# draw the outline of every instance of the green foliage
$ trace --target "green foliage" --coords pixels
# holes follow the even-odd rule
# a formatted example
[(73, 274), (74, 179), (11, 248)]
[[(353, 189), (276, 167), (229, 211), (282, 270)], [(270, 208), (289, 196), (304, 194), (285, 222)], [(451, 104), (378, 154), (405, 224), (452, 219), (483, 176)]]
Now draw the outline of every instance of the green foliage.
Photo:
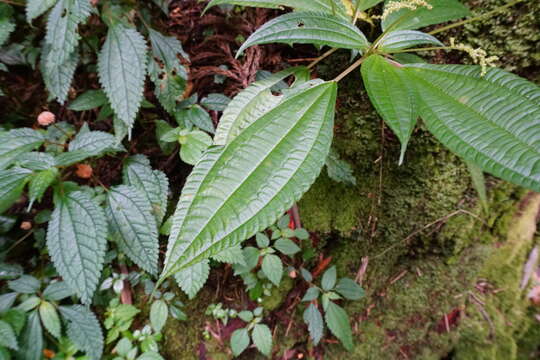
[(206, 282), (209, 275), (210, 268), (207, 259), (202, 261), (181, 270), (174, 275), (175, 280), (183, 291), (187, 294), (190, 299), (193, 299), (197, 293), (202, 287)]
[(167, 320), (168, 314), (168, 308), (166, 303), (162, 300), (157, 300), (152, 303), (150, 310), (150, 320), (152, 327), (156, 332), (160, 332), (165, 324)]
[(60, 306), (59, 308), (60, 312), (67, 321), (68, 325), (68, 335), (75, 345), (86, 352), (89, 357), (97, 360), (101, 359), (101, 355), (104, 347), (102, 330), (96, 316), (86, 307), (79, 305), (75, 305), (71, 306)]

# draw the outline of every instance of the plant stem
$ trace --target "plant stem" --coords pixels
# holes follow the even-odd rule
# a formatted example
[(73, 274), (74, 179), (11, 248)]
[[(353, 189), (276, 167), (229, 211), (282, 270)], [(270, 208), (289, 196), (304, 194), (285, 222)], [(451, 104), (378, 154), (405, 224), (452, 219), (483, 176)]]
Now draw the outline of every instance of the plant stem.
[(367, 57), (369, 56), (370, 52), (368, 52), (352, 64), (334, 79), (333, 81), (338, 82), (348, 75), (350, 73), (360, 66)]
[(504, 5), (499, 7), (486, 13), (467, 19), (451, 24), (429, 32), (430, 35), (432, 35), (457, 27), (488, 17), (496, 13), (506, 9), (524, 1), (525, 0), (516, 0)]
[(312, 69), (315, 65), (338, 50), (338, 48), (332, 48), (317, 58), (307, 66), (308, 69)]
[(20, 3), (16, 1), (8, 0), (0, 0), (1, 3), (4, 3), (17, 6), (23, 6), (24, 8), (25, 4), (24, 3)]

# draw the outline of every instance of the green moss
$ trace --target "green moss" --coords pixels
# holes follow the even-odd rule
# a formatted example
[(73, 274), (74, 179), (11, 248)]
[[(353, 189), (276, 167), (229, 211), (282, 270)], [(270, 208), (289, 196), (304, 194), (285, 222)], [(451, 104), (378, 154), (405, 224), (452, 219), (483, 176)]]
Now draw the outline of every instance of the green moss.
[(290, 277), (285, 274), (285, 275), (282, 279), (279, 287), (275, 287), (275, 286), (271, 288), (271, 293), (269, 296), (265, 296), (261, 304), (264, 309), (268, 311), (272, 311), (276, 309), (281, 306), (284, 301), (294, 285), (294, 281)]

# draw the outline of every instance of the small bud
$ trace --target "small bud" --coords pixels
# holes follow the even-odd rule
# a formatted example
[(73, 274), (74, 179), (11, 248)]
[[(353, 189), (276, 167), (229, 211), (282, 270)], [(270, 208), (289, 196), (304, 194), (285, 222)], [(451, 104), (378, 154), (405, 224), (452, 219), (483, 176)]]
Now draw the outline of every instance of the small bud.
[(40, 126), (47, 126), (55, 122), (55, 115), (52, 113), (47, 111), (43, 111), (45, 112), (40, 113), (37, 120)]
[(20, 229), (25, 230), (30, 230), (32, 227), (32, 223), (29, 221), (23, 221), (20, 226)]
[(77, 164), (77, 166), (76, 175), (80, 178), (84, 179), (88, 179), (92, 176), (93, 170), (91, 166), (87, 164)]
[(296, 270), (292, 269), (294, 270), (291, 270), (289, 273), (289, 277), (293, 279), (295, 279), (297, 277), (297, 273)]

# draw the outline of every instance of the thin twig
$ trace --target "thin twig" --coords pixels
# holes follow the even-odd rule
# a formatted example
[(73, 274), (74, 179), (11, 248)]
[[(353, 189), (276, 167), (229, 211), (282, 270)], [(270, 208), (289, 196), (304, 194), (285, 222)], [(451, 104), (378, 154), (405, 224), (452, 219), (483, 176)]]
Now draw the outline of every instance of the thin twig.
[(320, 56), (318, 57), (307, 66), (308, 69), (311, 69), (317, 64), (324, 59), (332, 54), (339, 49), (337, 48), (332, 48), (324, 53)]

